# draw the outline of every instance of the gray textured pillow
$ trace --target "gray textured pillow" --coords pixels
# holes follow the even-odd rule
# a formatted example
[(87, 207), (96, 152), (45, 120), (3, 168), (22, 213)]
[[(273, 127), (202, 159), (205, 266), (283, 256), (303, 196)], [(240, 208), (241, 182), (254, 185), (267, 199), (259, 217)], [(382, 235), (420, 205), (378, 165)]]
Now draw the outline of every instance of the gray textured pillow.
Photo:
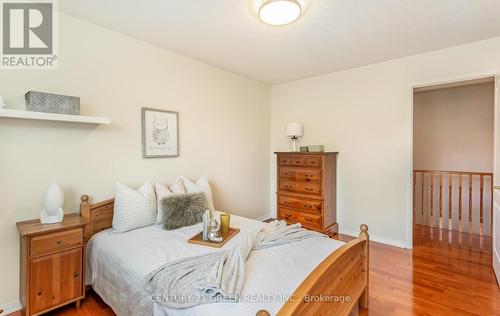
[(203, 214), (208, 207), (207, 199), (204, 193), (190, 193), (186, 194), (177, 194), (163, 198), (160, 202), (162, 205), (161, 211), (165, 213), (162, 216), (165, 229), (170, 230), (193, 225), (202, 222), (202, 218)]

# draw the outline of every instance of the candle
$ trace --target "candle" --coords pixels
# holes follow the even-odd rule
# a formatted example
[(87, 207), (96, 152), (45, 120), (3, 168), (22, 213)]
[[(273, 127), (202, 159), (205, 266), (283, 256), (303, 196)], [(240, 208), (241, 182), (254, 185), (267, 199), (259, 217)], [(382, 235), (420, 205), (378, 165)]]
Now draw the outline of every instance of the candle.
[(221, 229), (221, 234), (225, 235), (228, 234), (230, 225), (230, 215), (228, 214), (222, 214), (220, 215)]

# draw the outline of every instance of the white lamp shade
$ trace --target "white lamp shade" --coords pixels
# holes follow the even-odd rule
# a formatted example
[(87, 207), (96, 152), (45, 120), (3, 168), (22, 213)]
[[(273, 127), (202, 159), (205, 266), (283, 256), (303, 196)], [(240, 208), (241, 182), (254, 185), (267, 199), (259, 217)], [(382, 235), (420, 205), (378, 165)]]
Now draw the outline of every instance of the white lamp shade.
[(266, 0), (262, 5), (259, 11), (259, 16), (262, 21), (268, 24), (277, 26), (280, 25), (285, 25), (294, 22), (300, 16), (301, 12), (301, 6), (297, 0)]
[(301, 137), (303, 134), (303, 127), (301, 123), (289, 123), (288, 122), (286, 132), (287, 130), (287, 136), (296, 137)]
[(48, 215), (52, 215), (56, 214), (59, 209), (63, 207), (64, 201), (64, 195), (62, 189), (55, 183), (51, 183), (45, 193), (44, 200), (44, 208)]

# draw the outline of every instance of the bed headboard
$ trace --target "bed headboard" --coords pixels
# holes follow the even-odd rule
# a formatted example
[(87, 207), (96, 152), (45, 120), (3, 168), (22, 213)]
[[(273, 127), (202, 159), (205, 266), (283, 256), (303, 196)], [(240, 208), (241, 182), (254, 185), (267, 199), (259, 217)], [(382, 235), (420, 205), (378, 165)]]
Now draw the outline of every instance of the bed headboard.
[(84, 227), (84, 241), (86, 242), (95, 234), (101, 231), (112, 227), (113, 214), (114, 208), (114, 199), (107, 200), (94, 204), (89, 204), (89, 195), (82, 195), (81, 198), (80, 211), (80, 215), (88, 220), (89, 224)]

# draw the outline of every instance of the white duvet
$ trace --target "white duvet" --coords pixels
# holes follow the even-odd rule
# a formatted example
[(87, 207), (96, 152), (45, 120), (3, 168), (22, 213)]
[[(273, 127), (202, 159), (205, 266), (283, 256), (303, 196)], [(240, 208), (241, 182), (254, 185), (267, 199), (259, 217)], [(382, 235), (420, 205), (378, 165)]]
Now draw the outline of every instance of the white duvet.
[[(171, 231), (166, 231), (160, 226), (151, 226), (124, 233), (117, 234), (109, 230), (101, 232), (92, 237), (87, 246), (87, 282), (118, 315), (167, 315), (171, 316), (182, 315), (213, 316), (228, 315), (255, 315), (258, 310), (265, 309), (274, 315), (285, 302), (287, 298), (318, 264), (344, 243), (335, 240), (324, 238), (313, 238), (265, 249), (252, 251), (246, 264), (246, 279), (241, 301), (237, 303), (210, 303), (184, 309), (171, 309), (153, 301), (141, 286), (143, 278), (150, 272), (167, 262), (182, 258), (220, 250), (220, 249), (187, 243), (187, 240), (201, 230), (200, 224)], [(223, 247), (228, 248), (234, 245), (249, 232), (267, 224), (262, 222), (232, 215), (230, 226), (240, 228), (241, 232)]]

